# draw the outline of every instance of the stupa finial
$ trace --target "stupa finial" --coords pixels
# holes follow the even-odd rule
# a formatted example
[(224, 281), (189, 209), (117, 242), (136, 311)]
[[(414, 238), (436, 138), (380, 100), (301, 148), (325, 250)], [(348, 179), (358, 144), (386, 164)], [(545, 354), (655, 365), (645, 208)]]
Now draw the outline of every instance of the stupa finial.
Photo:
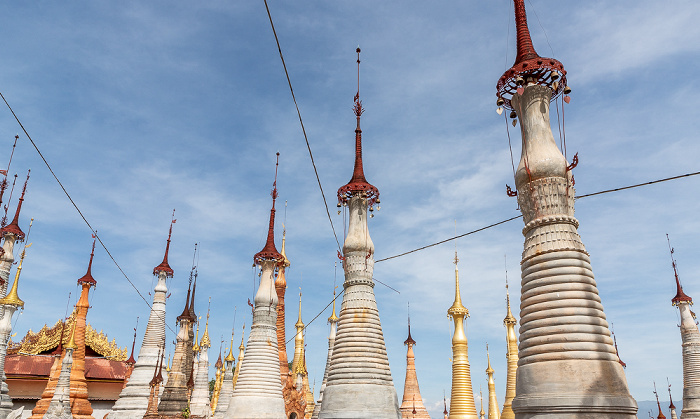
[(668, 390), (670, 402), (669, 409), (671, 410), (676, 408), (674, 404), (673, 403), (671, 391), (671, 385), (667, 377)]
[(354, 98), (354, 103), (353, 110), (357, 120), (357, 124), (355, 132), (356, 136), (355, 151), (355, 158), (353, 176), (349, 182), (338, 190), (338, 205), (339, 207), (347, 203), (352, 196), (357, 193), (362, 193), (364, 198), (366, 198), (371, 210), (373, 209), (373, 205), (379, 203), (379, 192), (376, 187), (367, 182), (364, 174), (362, 156), (362, 132), (360, 126), (360, 119), (365, 110), (360, 99), (360, 54), (361, 50), (358, 45), (356, 50), (357, 56), (357, 75), (358, 85), (357, 92)]
[(139, 317), (137, 316), (136, 322), (136, 326), (134, 329), (134, 335), (132, 345), (131, 355), (130, 356), (126, 362), (127, 364), (134, 365), (136, 361), (135, 360), (134, 356), (135, 344), (137, 333), (138, 321)]
[(277, 159), (275, 169), (275, 179), (273, 183), (273, 188), (271, 194), (272, 198), (272, 207), (270, 211), (270, 219), (266, 244), (262, 250), (254, 255), (254, 264), (259, 264), (266, 260), (272, 260), (281, 263), (284, 261), (284, 256), (279, 253), (275, 247), (274, 238), (275, 205), (275, 202), (278, 195), (276, 185), (279, 161), (279, 152), (276, 153)]
[(77, 281), (78, 285), (86, 284), (89, 286), (96, 286), (97, 282), (93, 277), (91, 273), (91, 269), (93, 261), (95, 247), (97, 236), (96, 231), (95, 234), (92, 234), (93, 241), (91, 253), (87, 270), (86, 274)]
[(31, 170), (28, 170), (27, 176), (18, 203), (14, 217), (11, 223), (1, 229), (2, 237), (6, 234), (14, 234), (17, 242), (23, 241), (25, 237), (24, 233), (19, 226), (19, 217), (24, 199), (26, 191), (27, 185), (30, 175)]
[[(11, 305), (16, 307), (23, 308), (24, 306), (24, 301), (19, 298), (18, 293), (18, 283), (19, 281), (24, 259), (26, 254), (26, 249), (30, 247), (32, 243), (28, 243), (30, 244), (25, 245), (22, 251), (17, 269), (16, 270), (15, 280), (10, 290), (6, 296), (0, 300), (0, 306)], [(33, 221), (33, 217), (30, 222), (29, 230), (30, 232)]]
[(685, 294), (682, 287), (680, 283), (679, 276), (677, 270), (677, 265), (673, 255), (675, 251), (673, 247), (671, 247), (669, 238), (668, 234), (666, 234), (672, 262), (677, 289), (676, 296), (671, 300), (673, 305), (675, 306), (682, 302), (686, 302), (693, 305), (692, 298)]
[(162, 263), (155, 267), (152, 274), (156, 275), (160, 272), (165, 272), (167, 277), (173, 277), (174, 271), (169, 265), (168, 261), (169, 247), (171, 242), (172, 228), (174, 223), (176, 223), (176, 219), (174, 217), (175, 209), (173, 209), (169, 231), (168, 239), (167, 239), (165, 252), (164, 257)]
[(416, 343), (414, 339), (413, 339), (411, 335), (410, 322), (410, 302), (408, 302), (408, 336), (406, 340), (404, 341), (404, 345), (415, 345)]
[(515, 17), (517, 40), (517, 52), (515, 63), (499, 79), (497, 85), (497, 105), (512, 109), (511, 102), (512, 95), (522, 93), (521, 87), (526, 84), (537, 84), (546, 86), (552, 89), (552, 101), (563, 92), (567, 94), (570, 90), (567, 85), (566, 72), (562, 63), (555, 59), (540, 57), (534, 49), (527, 22), (524, 0), (514, 0)]

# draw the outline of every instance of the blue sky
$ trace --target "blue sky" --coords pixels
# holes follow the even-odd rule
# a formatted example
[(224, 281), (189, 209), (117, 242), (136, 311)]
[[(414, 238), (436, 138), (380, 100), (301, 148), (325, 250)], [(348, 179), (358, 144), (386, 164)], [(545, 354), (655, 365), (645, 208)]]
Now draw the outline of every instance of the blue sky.
[[(243, 322), (251, 323), (247, 302), (253, 291), (252, 257), (264, 244), (276, 150), (280, 152), (277, 244), (281, 246), (283, 203), (287, 201), (288, 304), (292, 313), (303, 281), (303, 320), (308, 321), (332, 299), (336, 248), (262, 2), (61, 2), (3, 3), (0, 15), (0, 89), (77, 203), (129, 277), (146, 297), (154, 284), (150, 271), (161, 261), (172, 208), (177, 208), (170, 262), (176, 277), (169, 282), (168, 322), (172, 328), (182, 308), (194, 243), (201, 242), (197, 311), (205, 317), (207, 297), (212, 296), (211, 335), (215, 343), (223, 333), (227, 345), (236, 305), (236, 345)], [(495, 82), (515, 58), (512, 1), (480, 2), (271, 2), (270, 7), (335, 226), (342, 240), (343, 218), (335, 212), (335, 191), (352, 176), (354, 121), (351, 107), (356, 88), (355, 47), (361, 45), (364, 157), (366, 178), (380, 189), (382, 204), (369, 226), (379, 259), (447, 238), (462, 233), (517, 215), (515, 199), (506, 197), (504, 183), (514, 184), (504, 119), (495, 112)], [(566, 107), (566, 135), (569, 155), (579, 151), (580, 163), (574, 171), (579, 195), (699, 170), (698, 119), (692, 91), (687, 87), (700, 63), (700, 4), (687, 0), (668, 5), (657, 2), (561, 2), (534, 0), (526, 3), (536, 51), (559, 59), (566, 67), (573, 100)], [(577, 201), (579, 232), (590, 254), (607, 317), (614, 325), (631, 392), (639, 401), (652, 398), (652, 381), (671, 380), (676, 398), (681, 398), (682, 374), (677, 312), (669, 303), (675, 292), (665, 233), (670, 234), (687, 294), (700, 296), (697, 177)], [(375, 265), (375, 277), (400, 291), (400, 295), (378, 283), (375, 288), (396, 388), (402, 395), (405, 365), (406, 305), (409, 300), (421, 392), (433, 415), (441, 411), (443, 389), (450, 395), (450, 323), (445, 314), (453, 299), (453, 242)], [(75, 302), (77, 279), (85, 273), (91, 242), (90, 233), (23, 134), (10, 171), (21, 174), (33, 169), (22, 218), (25, 231), (29, 216), (35, 218), (19, 294), (27, 304), (16, 325), (17, 336), (63, 317), (69, 292)], [(468, 330), (474, 391), (486, 386), (485, 342), (489, 342), (501, 404), (505, 385), (504, 254), (514, 299), (517, 303), (522, 221), (517, 220), (458, 241), (463, 300), (471, 313)], [(130, 345), (136, 316), (140, 317), (137, 346), (143, 335), (149, 310), (101, 248), (97, 250), (93, 270), (98, 286), (92, 295), (88, 320), (123, 346)], [(327, 311), (307, 329), (307, 363), (318, 390), (326, 361)], [(0, 164), (4, 165), (18, 127), (8, 110), (1, 110), (0, 123)], [(510, 128), (516, 162), (520, 152), (519, 130)], [(297, 318), (291, 313), (287, 319), (289, 338)]]

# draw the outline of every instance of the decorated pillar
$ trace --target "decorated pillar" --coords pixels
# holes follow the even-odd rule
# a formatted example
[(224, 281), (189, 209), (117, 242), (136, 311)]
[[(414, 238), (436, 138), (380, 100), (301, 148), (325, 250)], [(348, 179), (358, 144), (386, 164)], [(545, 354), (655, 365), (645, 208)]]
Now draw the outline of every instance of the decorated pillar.
[(121, 392), (117, 401), (108, 415), (108, 419), (141, 419), (146, 412), (149, 401), (152, 377), (156, 376), (156, 368), (159, 362), (161, 346), (165, 338), (165, 330), (166, 302), (168, 289), (166, 282), (168, 278), (172, 278), (174, 273), (168, 262), (168, 257), (173, 225), (176, 221), (173, 212), (163, 260), (153, 271), (153, 275), (157, 276), (157, 283), (154, 289), (154, 295), (149, 318), (139, 355), (125, 387)]
[(549, 102), (570, 91), (563, 65), (555, 59), (540, 57), (535, 51), (528, 31), (524, 0), (514, 0), (517, 34), (517, 55), (514, 66), (505, 72), (497, 84), (498, 105), (512, 109), (520, 124), (522, 139), (522, 155), (515, 174), (518, 202), (523, 215), (525, 243), (521, 264), (520, 338), (516, 393), (512, 406), (517, 418), (588, 418), (592, 412), (610, 418), (633, 418), (638, 406), (629, 392), (624, 372), (618, 361), (587, 252), (577, 231), (579, 223), (574, 216), (574, 191), (571, 171), (577, 159), (570, 166), (555, 142), (550, 128)]
[(255, 298), (253, 321), (245, 354), (226, 416), (228, 418), (279, 418), (285, 416), (285, 408), (280, 379), (279, 353), (277, 345), (276, 309), (278, 300), (274, 285), (274, 276), (279, 265), (283, 263), (284, 257), (276, 250), (274, 238), (275, 203), (277, 196), (276, 182), (278, 161), (277, 163), (272, 193), (273, 199), (266, 244), (263, 249), (254, 256), (254, 263), (261, 267), (261, 279)]
[(400, 418), (398, 399), (392, 378), (377, 305), (373, 288), (374, 245), (370, 237), (367, 220), (375, 205), (379, 204), (379, 190), (366, 181), (362, 161), (362, 132), (360, 126), (360, 117), (364, 111), (359, 96), (359, 48), (357, 48), (358, 78), (358, 92), (355, 97), (354, 111), (357, 123), (355, 131), (355, 161), (353, 175), (350, 182), (338, 189), (338, 205), (347, 207), (349, 223), (342, 256), (345, 277), (343, 298), (335, 343), (319, 418), (323, 419), (340, 418)]

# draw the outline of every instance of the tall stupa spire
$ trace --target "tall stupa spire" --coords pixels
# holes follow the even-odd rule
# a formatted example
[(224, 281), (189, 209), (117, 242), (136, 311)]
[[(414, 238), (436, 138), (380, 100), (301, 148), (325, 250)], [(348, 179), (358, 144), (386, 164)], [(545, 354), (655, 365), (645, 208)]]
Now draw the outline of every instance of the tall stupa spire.
[(682, 341), (683, 373), (683, 405), (681, 413), (681, 418), (700, 418), (700, 333), (693, 312), (689, 309), (693, 303), (692, 298), (685, 294), (681, 285), (673, 249), (667, 235), (676, 285), (676, 296), (671, 300), (673, 305), (679, 308), (681, 322), (680, 329)]
[(515, 329), (517, 322), (511, 311), (509, 292), (509, 287), (506, 276), (506, 292), (507, 314), (503, 322), (506, 329), (507, 355), (506, 353), (507, 363), (507, 373), (505, 399), (501, 416), (502, 419), (514, 419), (515, 417), (512, 408), (512, 401), (516, 394), (516, 376), (518, 365), (518, 344), (517, 335)]
[(487, 365), (486, 372), (488, 380), (488, 393), (489, 397), (488, 412), (488, 419), (500, 419), (499, 409), (499, 405), (497, 401), (497, 396), (495, 386), (494, 375), (493, 377), (494, 371), (490, 363), (490, 357), (487, 343), (486, 350), (487, 348)]
[(286, 268), (290, 266), (290, 262), (287, 258), (286, 253), (286, 228), (283, 228), (282, 248), (281, 253), (285, 261), (279, 267), (278, 274), (275, 283), (275, 290), (278, 298), (277, 315), (276, 321), (278, 350), (281, 383), (284, 384), (287, 380), (287, 373), (289, 372), (288, 359), (286, 349), (286, 335), (285, 331), (286, 327), (285, 321), (286, 317), (285, 310), (285, 295), (287, 286), (286, 277)]
[(462, 303), (460, 289), (458, 265), (459, 260), (456, 250), (454, 259), (455, 269), (455, 298), (454, 302), (447, 312), (449, 318), (453, 318), (455, 329), (452, 340), (452, 377), (451, 400), (449, 415), (449, 419), (476, 419), (477, 415), (472, 387), (470, 371), (470, 366), (468, 358), (468, 345), (467, 336), (465, 332), (465, 326), (466, 320), (469, 316), (469, 311)]
[(415, 365), (415, 357), (413, 347), (416, 343), (411, 335), (410, 324), (410, 314), (408, 320), (408, 336), (404, 343), (407, 348), (406, 360), (407, 359), (406, 375), (404, 383), (404, 390), (401, 407), (400, 408), (402, 419), (431, 419), (424, 405), (420, 391)]
[(587, 252), (577, 231), (579, 223), (574, 216), (574, 190), (571, 171), (576, 164), (570, 165), (555, 143), (550, 124), (549, 111), (550, 100), (569, 91), (563, 66), (556, 59), (539, 57), (534, 50), (527, 28), (524, 0), (514, 0), (518, 43), (518, 56), (513, 67), (505, 72), (497, 84), (498, 104), (513, 109), (513, 116), (519, 119), (522, 138), (521, 159), (515, 174), (518, 202), (523, 215), (525, 244), (521, 262), (520, 340), (516, 392), (511, 406), (517, 417), (557, 418), (566, 417), (571, 419), (587, 417), (593, 412), (609, 418), (634, 418), (637, 406), (629, 391), (624, 372), (618, 360)]
[(254, 299), (253, 320), (245, 354), (226, 415), (227, 418), (276, 418), (285, 417), (285, 406), (280, 378), (280, 367), (276, 328), (278, 298), (274, 284), (274, 277), (279, 265), (284, 262), (284, 257), (277, 251), (274, 240), (275, 203), (277, 196), (276, 182), (279, 159), (279, 153), (277, 153), (277, 162), (275, 168), (275, 179), (272, 192), (272, 206), (266, 244), (263, 249), (254, 256), (254, 263), (261, 268), (260, 283)]
[[(323, 419), (352, 417), (357, 418), (394, 419), (400, 416), (398, 399), (391, 375), (378, 309), (373, 289), (374, 245), (370, 237), (368, 226), (368, 206), (371, 211), (379, 196), (377, 188), (367, 182), (364, 176), (362, 161), (362, 141), (360, 125), (360, 117), (364, 110), (360, 101), (359, 88), (354, 101), (354, 111), (357, 121), (355, 132), (355, 167), (350, 182), (338, 189), (339, 206), (345, 205), (348, 209), (349, 224), (344, 244), (342, 257), (345, 276), (343, 301), (340, 312), (340, 318), (322, 405), (319, 418)], [(357, 51), (358, 77), (359, 82), (360, 47)]]
[(163, 262), (154, 268), (153, 274), (157, 276), (157, 283), (154, 289), (154, 295), (148, 322), (137, 360), (128, 381), (108, 415), (108, 419), (140, 419), (146, 414), (151, 394), (151, 381), (155, 375), (161, 356), (162, 344), (165, 340), (167, 288), (167, 278), (173, 276), (173, 272), (168, 263), (168, 256), (171, 240), (173, 224), (176, 222), (173, 210)]
[(209, 378), (208, 374), (209, 370), (208, 351), (211, 346), (211, 342), (208, 327), (209, 322), (211, 298), (209, 298), (209, 306), (207, 312), (205, 327), (199, 346), (199, 357), (196, 372), (196, 377), (194, 381), (194, 388), (191, 395), (190, 404), (190, 411), (193, 416), (202, 417), (207, 417), (211, 416), (210, 400), (209, 395)]
[[(29, 178), (29, 172), (28, 172), (13, 220), (10, 224), (0, 229), (0, 238), (3, 239), (2, 248), (0, 252), (0, 298), (4, 297), (8, 289), (11, 266), (14, 264), (14, 246), (16, 242), (21, 242), (25, 239), (25, 234), (19, 226), (19, 217), (26, 190), (27, 185)], [(7, 392), (7, 385), (3, 382), (0, 392), (0, 410), (2, 408), (3, 401)], [(0, 305), (0, 317), (2, 317), (3, 309)], [(2, 375), (5, 372), (0, 372)]]

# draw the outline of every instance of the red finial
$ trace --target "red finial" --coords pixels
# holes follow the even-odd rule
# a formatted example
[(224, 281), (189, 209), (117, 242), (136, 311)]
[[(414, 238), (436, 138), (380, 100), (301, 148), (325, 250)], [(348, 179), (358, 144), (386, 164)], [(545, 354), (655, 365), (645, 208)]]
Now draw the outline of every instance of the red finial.
[(665, 415), (662, 412), (660, 406), (660, 404), (657, 391), (656, 390), (655, 381), (654, 383), (654, 393), (656, 397), (657, 404), (659, 412), (657, 419), (666, 419)]
[(533, 83), (543, 85), (552, 89), (552, 101), (567, 88), (566, 71), (561, 63), (557, 59), (540, 57), (534, 49), (528, 28), (524, 0), (514, 0), (516, 28), (517, 34), (517, 53), (515, 62), (511, 68), (504, 73), (498, 81), (497, 86), (498, 105), (511, 109), (511, 97), (517, 93), (519, 87), (527, 83)]
[(273, 199), (270, 214), (270, 218), (267, 239), (266, 244), (262, 250), (254, 255), (254, 264), (259, 264), (266, 260), (273, 260), (279, 262), (283, 262), (284, 258), (277, 250), (275, 246), (274, 239), (275, 204), (277, 196), (277, 190), (276, 186), (277, 172), (279, 161), (279, 152), (276, 153), (277, 159), (275, 173), (275, 179), (273, 183), (273, 188), (271, 195)]
[(408, 344), (414, 345), (417, 343), (412, 339), (411, 335), (410, 326), (410, 304), (409, 302), (408, 308), (409, 312), (408, 317), (408, 338), (405, 340), (404, 345), (410, 345)]
[(671, 392), (671, 386), (667, 376), (668, 389), (670, 402), (669, 409), (671, 410), (676, 408), (674, 404), (673, 404)]
[(3, 236), (6, 234), (14, 234), (17, 242), (23, 241), (25, 236), (24, 232), (20, 229), (19, 224), (19, 217), (26, 190), (27, 185), (31, 170), (29, 170), (23, 188), (21, 196), (19, 200), (15, 215), (11, 223), (0, 230)]
[(446, 398), (444, 395), (443, 399), (444, 405), (444, 412), (443, 412), (446, 417), (448, 415), (448, 411), (446, 405)]
[(92, 276), (91, 272), (91, 268), (94, 256), (94, 252), (96, 240), (96, 234), (92, 234), (93, 240), (92, 249), (91, 253), (88, 268), (86, 274), (77, 281), (78, 285), (86, 284), (89, 286), (96, 286), (97, 282)]
[(356, 193), (362, 193), (367, 200), (369, 206), (372, 207), (375, 203), (379, 203), (379, 193), (376, 187), (367, 182), (363, 171), (362, 152), (362, 141), (360, 123), (360, 118), (365, 110), (359, 97), (359, 73), (360, 59), (359, 55), (361, 51), (359, 47), (356, 50), (357, 54), (358, 74), (358, 89), (354, 99), (354, 103), (353, 110), (357, 118), (355, 153), (355, 159), (353, 175), (350, 181), (339, 189), (337, 194), (339, 202), (338, 207), (345, 203)]
[(126, 362), (126, 363), (131, 365), (135, 364), (134, 354), (136, 337), (137, 333), (138, 321), (138, 316), (136, 326), (134, 329), (134, 334), (131, 354), (129, 358)]
[(677, 291), (676, 295), (672, 300), (672, 305), (677, 305), (682, 302), (687, 302), (692, 305), (692, 298), (686, 295), (683, 291), (682, 287), (680, 283), (679, 276), (677, 272), (677, 267), (675, 259), (673, 258), (674, 248), (672, 248), (670, 244), (670, 239), (667, 233), (667, 240), (670, 251), (672, 262), (672, 266), (674, 271), (675, 279), (677, 287)]
[(184, 307), (183, 311), (180, 316), (176, 317), (178, 322), (185, 320), (190, 321), (195, 321), (191, 316), (190, 308), (189, 307), (193, 277), (195, 267), (193, 265), (190, 275), (188, 289)]
[(221, 353), (221, 348), (220, 346), (220, 350), (218, 359), (216, 363), (215, 364), (215, 368), (220, 369), (223, 365)]
[(164, 256), (162, 263), (154, 268), (153, 273), (155, 276), (160, 272), (165, 272), (166, 277), (173, 277), (174, 271), (169, 265), (168, 260), (169, 248), (171, 240), (172, 230), (173, 224), (176, 223), (176, 219), (174, 218), (175, 210), (174, 208), (172, 216), (171, 221), (168, 238), (166, 244), (166, 248)]

